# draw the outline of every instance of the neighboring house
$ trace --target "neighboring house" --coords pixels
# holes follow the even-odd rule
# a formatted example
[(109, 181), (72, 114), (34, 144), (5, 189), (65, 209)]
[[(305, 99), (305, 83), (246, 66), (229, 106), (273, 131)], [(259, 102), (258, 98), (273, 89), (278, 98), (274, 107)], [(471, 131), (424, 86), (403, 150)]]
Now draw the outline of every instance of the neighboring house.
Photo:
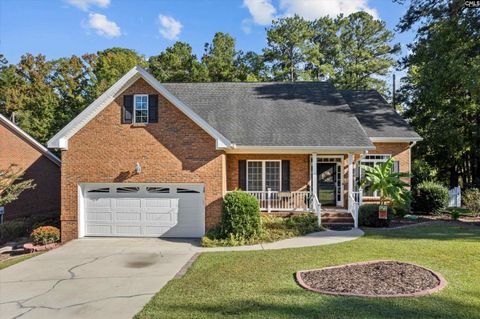
[(55, 211), (60, 212), (60, 159), (37, 141), (5, 117), (0, 114), (0, 169), (7, 169), (11, 164), (18, 165), (13, 169), (23, 171), (25, 175), (21, 178), (25, 180), (32, 179), (36, 185), (34, 189), (29, 189), (22, 192), (17, 200), (5, 206), (4, 220), (10, 220), (19, 217), (27, 217), (34, 214), (53, 212)]
[[(421, 137), (374, 91), (337, 91), (329, 82), (270, 83), (160, 83), (143, 69), (137, 66), (124, 76), (48, 142), (48, 147), (62, 149), (62, 241), (85, 236), (137, 236), (198, 237), (220, 221), (222, 200), (226, 192), (240, 188), (258, 197), (263, 211), (278, 212), (311, 210), (316, 198), (320, 198), (322, 208), (337, 207), (351, 209), (355, 198), (359, 198), (356, 188), (356, 175), (363, 174), (358, 168), (359, 161), (367, 165), (373, 165), (394, 156), (396, 170), (410, 172), (410, 148)], [(171, 198), (179, 198), (178, 216), (174, 214)], [(367, 190), (364, 195), (373, 199), (378, 195)]]

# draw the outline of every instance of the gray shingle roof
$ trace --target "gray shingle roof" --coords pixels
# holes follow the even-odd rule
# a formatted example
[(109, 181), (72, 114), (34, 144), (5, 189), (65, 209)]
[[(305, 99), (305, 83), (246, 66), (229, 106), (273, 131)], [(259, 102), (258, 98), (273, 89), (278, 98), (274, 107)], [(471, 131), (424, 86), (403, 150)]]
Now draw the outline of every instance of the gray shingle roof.
[(240, 146), (302, 146), (341, 147), (371, 147), (372, 143), (357, 119), (341, 95), (330, 83), (322, 82), (308, 82), (280, 83), (161, 83), (165, 88), (193, 110), (213, 127), (232, 142)]
[(406, 138), (418, 139), (420, 137), (406, 121), (395, 111), (391, 105), (387, 103), (383, 97), (376, 90), (342, 90), (341, 93), (367, 133), (369, 137), (383, 137)]

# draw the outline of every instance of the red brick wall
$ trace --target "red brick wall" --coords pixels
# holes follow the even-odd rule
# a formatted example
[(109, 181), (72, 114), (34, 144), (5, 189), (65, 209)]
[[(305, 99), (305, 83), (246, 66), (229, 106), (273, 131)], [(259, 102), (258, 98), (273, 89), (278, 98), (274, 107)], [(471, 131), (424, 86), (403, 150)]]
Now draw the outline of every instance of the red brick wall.
[(302, 191), (306, 190), (309, 180), (309, 154), (289, 154), (285, 155), (273, 154), (227, 154), (227, 190), (233, 190), (239, 187), (238, 182), (238, 160), (290, 160), (290, 179), (291, 191)]
[(33, 179), (36, 185), (35, 189), (25, 190), (16, 201), (6, 205), (4, 219), (8, 220), (19, 217), (25, 217), (34, 214), (56, 211), (60, 211), (60, 167), (54, 163), (23, 138), (14, 131), (0, 123), (0, 168), (5, 169), (11, 164), (19, 165), (16, 169), (21, 169), (25, 173), (22, 179)]
[[(206, 229), (220, 222), (221, 202), (225, 189), (225, 153), (215, 150), (215, 140), (157, 92), (141, 78), (129, 87), (123, 94), (159, 94), (159, 122), (143, 125), (121, 124), (121, 106), (123, 102), (123, 95), (117, 98), (69, 140), (69, 147), (62, 155), (62, 241), (67, 241), (78, 237), (78, 204), (77, 195), (78, 184), (84, 182), (99, 182), (103, 183), (122, 182), (187, 183), (205, 183)], [(133, 174), (136, 161), (141, 164), (142, 172), (138, 175)]]

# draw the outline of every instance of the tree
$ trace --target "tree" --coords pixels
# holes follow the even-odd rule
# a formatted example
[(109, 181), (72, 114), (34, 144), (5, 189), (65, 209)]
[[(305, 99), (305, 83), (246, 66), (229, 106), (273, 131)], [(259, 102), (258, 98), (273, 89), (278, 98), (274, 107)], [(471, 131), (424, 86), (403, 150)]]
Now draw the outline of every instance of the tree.
[(0, 169), (0, 206), (4, 206), (16, 200), (23, 191), (29, 189), (33, 189), (36, 185), (34, 184), (32, 179), (28, 180), (21, 181), (24, 173), (20, 170), (16, 169), (17, 165), (13, 164), (6, 169)]
[(133, 50), (129, 49), (115, 47), (100, 51), (95, 54), (87, 54), (82, 57), (87, 62), (93, 73), (92, 81), (95, 87), (94, 91), (95, 97), (96, 97), (103, 93), (112, 85), (116, 82), (132, 68), (137, 65), (144, 67), (146, 67), (147, 63), (144, 57)]
[(188, 44), (184, 42), (176, 42), (172, 47), (168, 47), (165, 51), (156, 56), (149, 57), (149, 72), (161, 82), (200, 82), (208, 80), (208, 72), (204, 64), (200, 63), (192, 52), (192, 47)]
[(93, 101), (96, 96), (92, 89), (93, 87), (91, 80), (93, 76), (91, 68), (87, 65), (83, 59), (74, 55), (69, 58), (61, 58), (54, 62), (55, 64), (52, 76), (52, 85), (55, 91), (58, 95), (61, 102), (55, 112), (55, 118), (54, 131), (58, 131), (62, 128), (83, 110), (87, 106)]
[(52, 84), (52, 76), (55, 64), (51, 61), (47, 61), (44, 55), (34, 56), (30, 54), (23, 55), (20, 61), (16, 67), (9, 87), (5, 89), (5, 101), (7, 111), (16, 113), (17, 124), (36, 139), (43, 143), (47, 141), (55, 130), (55, 119), (56, 110), (59, 106), (61, 101)]
[(251, 51), (244, 53), (241, 50), (237, 55), (235, 62), (235, 66), (237, 70), (237, 77), (240, 81), (253, 82), (258, 82), (265, 81), (269, 79), (267, 68), (265, 62), (264, 56)]
[(400, 179), (404, 177), (409, 177), (409, 173), (395, 172), (392, 171), (394, 160), (391, 158), (385, 162), (374, 166), (361, 165), (361, 169), (365, 169), (365, 177), (361, 182), (361, 186), (363, 187), (367, 184), (372, 191), (378, 191), (380, 199), (380, 205), (393, 204), (403, 205), (409, 201), (411, 197), (410, 192), (407, 190), (408, 184)]
[(424, 160), (438, 171), (437, 176), (441, 181), (453, 187), (460, 184), (465, 187), (480, 187), (480, 35), (478, 31), (480, 24), (480, 10), (466, 8), (463, 1), (448, 1), (420, 0), (411, 3), (407, 12), (398, 24), (399, 30), (403, 32), (418, 27), (415, 42), (410, 45), (411, 53), (403, 59), (402, 64), (408, 71), (401, 93), (402, 101), (406, 109), (405, 113), (414, 127), (424, 139), (415, 149), (414, 157)]
[(267, 28), (267, 47), (263, 51), (266, 61), (271, 63), (272, 71), (275, 80), (286, 81), (292, 81), (309, 79), (309, 73), (304, 72), (304, 68), (309, 56), (313, 59), (311, 56), (315, 51), (311, 41), (313, 34), (313, 30), (310, 23), (299, 16), (297, 16), (281, 18), (274, 20), (270, 28)]
[(311, 78), (315, 80), (323, 80), (334, 79), (336, 75), (335, 68), (339, 63), (338, 59), (340, 52), (340, 41), (339, 37), (341, 16), (334, 19), (327, 16), (318, 19), (312, 22), (313, 34), (312, 41), (314, 46), (307, 58), (306, 70), (311, 73)]
[(210, 80), (214, 82), (234, 81), (237, 80), (237, 71), (235, 66), (235, 62), (237, 54), (235, 47), (235, 39), (229, 34), (221, 32), (216, 32), (211, 44), (205, 43), (205, 53), (201, 60), (207, 67)]
[(16, 69), (15, 65), (8, 64), (7, 59), (0, 53), (0, 113), (7, 115), (11, 115), (11, 113), (15, 111), (15, 106), (18, 105), (19, 92), (18, 89), (21, 85), (20, 78), (16, 73)]
[(362, 11), (353, 13), (346, 17), (339, 17), (336, 22), (339, 26), (339, 51), (334, 64), (335, 71), (334, 82), (339, 89), (375, 89), (382, 93), (386, 94), (386, 82), (378, 77), (387, 75), (389, 71), (396, 63), (393, 55), (400, 52), (400, 44), (390, 45), (395, 33), (388, 30), (384, 21), (374, 19), (370, 14)]

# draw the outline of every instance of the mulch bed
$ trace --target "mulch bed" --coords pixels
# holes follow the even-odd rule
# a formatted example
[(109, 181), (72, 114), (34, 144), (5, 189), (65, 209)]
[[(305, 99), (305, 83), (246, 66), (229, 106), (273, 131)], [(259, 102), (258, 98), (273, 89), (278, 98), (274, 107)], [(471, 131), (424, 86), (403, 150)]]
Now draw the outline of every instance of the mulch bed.
[(437, 291), (445, 287), (446, 283), (444, 279), (439, 275), (428, 269), (412, 264), (394, 261), (372, 261), (366, 262), (350, 264), (313, 270), (300, 271), (296, 273), (297, 282), (304, 288), (320, 293), (334, 295), (373, 297), (397, 297), (420, 296)]
[(453, 220), (450, 214), (440, 214), (438, 215), (416, 215), (417, 219), (413, 220), (402, 218), (396, 218), (392, 219), (390, 224), (388, 228), (396, 228), (428, 222), (437, 221), (452, 222), (461, 224), (465, 225), (476, 226), (480, 226), (480, 217), (470, 216), (461, 216), (457, 221)]
[(3, 244), (5, 245), (0, 246), (0, 261), (3, 261), (12, 257), (14, 257), (28, 253), (30, 253), (23, 248), (24, 243), (28, 242), (28, 238), (20, 238), (15, 241), (10, 242)]
[(26, 254), (54, 249), (60, 246), (60, 243), (56, 243), (44, 245), (35, 245), (31, 243), (28, 243), (28, 238), (21, 238), (16, 241), (7, 243), (3, 246), (0, 247), (0, 261), (4, 261), (11, 258)]

